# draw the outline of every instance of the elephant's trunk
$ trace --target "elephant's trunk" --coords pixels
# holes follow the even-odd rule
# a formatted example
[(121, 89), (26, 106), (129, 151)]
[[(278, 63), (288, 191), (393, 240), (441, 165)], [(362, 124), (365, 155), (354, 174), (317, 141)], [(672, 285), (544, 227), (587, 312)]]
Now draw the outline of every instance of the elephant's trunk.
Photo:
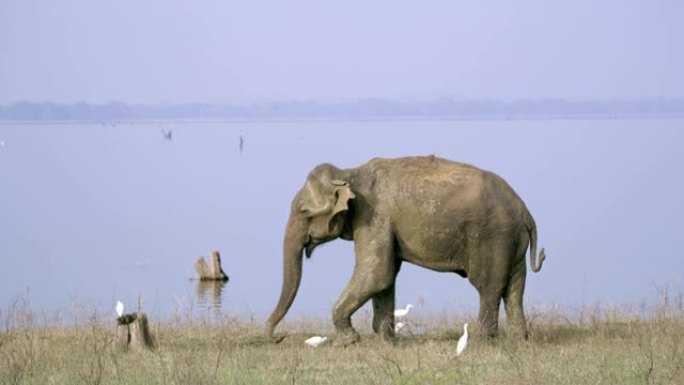
[(297, 212), (297, 210), (292, 209), (285, 233), (283, 248), (283, 281), (280, 298), (276, 307), (267, 322), (265, 333), (267, 338), (272, 338), (274, 330), (277, 325), (285, 315), (291, 306), (297, 293), (301, 279), (302, 269), (302, 252), (307, 239), (307, 230)]

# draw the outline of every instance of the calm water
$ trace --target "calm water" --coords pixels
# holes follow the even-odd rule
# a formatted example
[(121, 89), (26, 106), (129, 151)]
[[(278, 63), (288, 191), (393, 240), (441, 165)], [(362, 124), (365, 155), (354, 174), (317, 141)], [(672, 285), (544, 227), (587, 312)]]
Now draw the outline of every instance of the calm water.
[[(282, 275), (281, 243), (291, 200), (311, 168), (323, 161), (352, 168), (375, 156), (391, 157), (431, 153), (495, 171), (509, 181), (526, 202), (537, 221), (541, 245), (547, 248), (548, 258), (540, 274), (528, 274), (527, 303), (572, 306), (596, 303), (632, 304), (657, 300), (664, 289), (676, 294), (684, 291), (684, 256), (681, 249), (684, 185), (684, 119), (628, 120), (448, 121), (181, 122), (97, 124), (0, 124), (0, 223), (0, 304), (4, 308), (19, 296), (27, 300), (33, 309), (68, 312), (75, 306), (109, 311), (119, 298), (131, 309), (140, 297), (147, 312), (161, 316), (209, 312), (261, 316), (269, 314), (278, 299)], [(351, 242), (337, 241), (318, 248), (310, 260), (305, 260), (303, 281), (291, 314), (328, 314), (354, 268)], [(409, 302), (420, 305), (425, 311), (454, 313), (477, 309), (476, 291), (461, 277), (404, 265), (398, 281), (398, 306)], [(220, 249), (230, 282), (222, 286), (206, 285), (193, 280), (195, 258)], [(173, 129), (173, 141), (165, 140), (160, 129)], [(245, 139), (242, 152), (239, 148), (240, 135)]]

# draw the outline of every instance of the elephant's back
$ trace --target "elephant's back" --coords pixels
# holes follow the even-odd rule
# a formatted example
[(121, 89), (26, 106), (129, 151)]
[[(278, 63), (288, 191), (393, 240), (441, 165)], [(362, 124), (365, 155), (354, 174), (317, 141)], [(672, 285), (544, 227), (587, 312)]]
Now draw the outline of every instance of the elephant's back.
[(379, 171), (396, 172), (411, 174), (418, 173), (428, 177), (434, 177), (465, 174), (479, 174), (487, 172), (469, 164), (450, 160), (431, 155), (429, 156), (417, 156), (394, 158), (383, 158), (377, 157), (372, 159), (361, 167)]
[(457, 162), (433, 156), (417, 156), (389, 159), (375, 158), (359, 168), (365, 180), (365, 189), (378, 208), (384, 205), (392, 207), (401, 207), (416, 214), (429, 215), (439, 212), (467, 217), (490, 214), (492, 210), (504, 209), (512, 216), (520, 216), (525, 209), (523, 202), (508, 183), (495, 173), (464, 163)]
[(490, 173), (468, 164), (456, 162), (433, 156), (417, 156), (391, 159), (375, 158), (364, 165), (370, 175), (376, 190), (374, 194), (386, 200), (398, 199), (394, 203), (404, 200), (410, 201), (417, 199), (437, 199), (441, 201), (450, 197), (458, 196), (461, 200), (468, 201), (477, 198), (491, 178)]

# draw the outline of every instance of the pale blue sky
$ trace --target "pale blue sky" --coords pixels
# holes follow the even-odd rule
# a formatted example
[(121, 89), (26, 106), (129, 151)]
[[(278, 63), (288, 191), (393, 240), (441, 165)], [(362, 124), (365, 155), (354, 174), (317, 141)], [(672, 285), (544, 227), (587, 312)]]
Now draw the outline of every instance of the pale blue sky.
[(366, 97), (385, 97), (411, 100), (442, 97), (507, 99), (557, 97), (576, 99), (657, 97), (684, 97), (684, 44), (680, 41), (684, 33), (684, 3), (676, 0), (478, 1), (352, 1), (337, 2), (310, 0), (274, 1), (62, 0), (0, 0), (0, 104), (19, 101), (98, 102), (220, 102), (235, 103), (278, 100), (353, 100)]

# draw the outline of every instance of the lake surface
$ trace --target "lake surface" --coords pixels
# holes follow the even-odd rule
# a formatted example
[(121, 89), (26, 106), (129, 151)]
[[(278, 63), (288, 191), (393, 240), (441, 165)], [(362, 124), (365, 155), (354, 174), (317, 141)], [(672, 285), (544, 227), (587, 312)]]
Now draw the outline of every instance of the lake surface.
[[(598, 303), (635, 305), (658, 302), (666, 291), (673, 297), (684, 292), (684, 257), (681, 247), (684, 186), (684, 119), (652, 119), (451, 121), (447, 120), (365, 121), (203, 121), (84, 124), (66, 123), (0, 123), (0, 306), (4, 308), (20, 297), (36, 310), (67, 313), (75, 307), (109, 312), (118, 298), (134, 309), (139, 297), (145, 310), (159, 317), (203, 313), (267, 316), (278, 300), (282, 273), (282, 238), (291, 200), (315, 164), (329, 162), (341, 167), (355, 167), (376, 156), (391, 157), (434, 154), (492, 170), (506, 179), (525, 201), (538, 223), (540, 246), (546, 247), (548, 258), (540, 274), (528, 273), (526, 300), (531, 305), (578, 307)], [(353, 243), (339, 240), (319, 247), (305, 264), (300, 291), (289, 316), (328, 315), (350, 277), (354, 262)], [(438, 273), (405, 264), (398, 278), (397, 306), (412, 302), (425, 312), (461, 313), (477, 310), (478, 299), (474, 288), (455, 274)], [(195, 282), (193, 264), (199, 255), (208, 256), (212, 250), (220, 250), (230, 282), (220, 287)], [(172, 140), (165, 139), (160, 130), (173, 130)]]

